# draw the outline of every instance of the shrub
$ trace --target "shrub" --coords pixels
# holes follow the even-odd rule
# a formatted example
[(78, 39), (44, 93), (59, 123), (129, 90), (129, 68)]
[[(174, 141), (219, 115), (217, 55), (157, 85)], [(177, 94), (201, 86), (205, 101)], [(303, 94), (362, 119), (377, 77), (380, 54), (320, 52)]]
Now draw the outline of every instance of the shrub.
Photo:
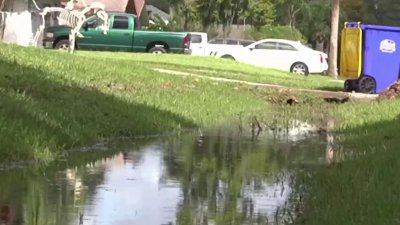
[(255, 28), (254, 27), (246, 31), (246, 38), (251, 38), (257, 40), (268, 38), (278, 38), (287, 39), (304, 42), (306, 40), (299, 30), (296, 29), (289, 26), (280, 26), (282, 25), (274, 26), (270, 25), (266, 25), (257, 29)]

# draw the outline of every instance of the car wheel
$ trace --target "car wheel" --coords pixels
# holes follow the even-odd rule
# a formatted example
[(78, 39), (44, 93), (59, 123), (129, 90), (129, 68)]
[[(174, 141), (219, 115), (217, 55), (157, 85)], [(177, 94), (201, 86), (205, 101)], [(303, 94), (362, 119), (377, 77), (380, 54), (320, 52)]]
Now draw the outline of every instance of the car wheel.
[(167, 52), (165, 48), (163, 47), (154, 47), (150, 48), (148, 52), (154, 54), (163, 54)]
[(308, 68), (306, 64), (299, 62), (294, 63), (291, 67), (290, 72), (294, 73), (294, 74), (307, 76), (309, 73), (309, 72)]
[(226, 59), (232, 60), (235, 61), (235, 58), (230, 55), (225, 55), (221, 56), (221, 58)]
[(376, 91), (376, 83), (375, 79), (369, 76), (365, 76), (365, 75), (361, 77), (358, 83), (358, 90), (363, 93), (372, 94), (374, 94)]
[(63, 40), (59, 40), (55, 45), (55, 49), (63, 50), (67, 50), (69, 49), (70, 43), (68, 39), (61, 39)]

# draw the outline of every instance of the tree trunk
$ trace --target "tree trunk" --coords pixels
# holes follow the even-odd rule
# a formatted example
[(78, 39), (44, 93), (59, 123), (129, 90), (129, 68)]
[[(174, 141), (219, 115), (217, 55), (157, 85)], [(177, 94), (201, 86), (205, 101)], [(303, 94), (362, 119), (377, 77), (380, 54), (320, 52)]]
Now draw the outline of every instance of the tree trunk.
[(328, 72), (333, 78), (337, 79), (338, 74), (337, 69), (337, 65), (338, 45), (338, 39), (339, 21), (339, 17), (340, 3), (339, 5), (340, 0), (332, 0), (332, 4), (331, 25), (331, 32), (329, 50), (329, 63)]

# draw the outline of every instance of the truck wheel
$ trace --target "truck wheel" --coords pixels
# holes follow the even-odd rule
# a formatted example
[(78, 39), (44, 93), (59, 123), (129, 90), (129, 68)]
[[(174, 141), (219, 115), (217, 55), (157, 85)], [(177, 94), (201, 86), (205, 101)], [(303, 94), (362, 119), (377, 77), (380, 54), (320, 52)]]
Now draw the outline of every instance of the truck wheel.
[(68, 39), (61, 39), (63, 40), (59, 40), (55, 45), (55, 49), (66, 50), (68, 50), (70, 45), (70, 43)]
[(154, 47), (150, 48), (148, 52), (150, 53), (157, 54), (163, 54), (167, 52), (165, 49), (166, 48), (160, 47)]

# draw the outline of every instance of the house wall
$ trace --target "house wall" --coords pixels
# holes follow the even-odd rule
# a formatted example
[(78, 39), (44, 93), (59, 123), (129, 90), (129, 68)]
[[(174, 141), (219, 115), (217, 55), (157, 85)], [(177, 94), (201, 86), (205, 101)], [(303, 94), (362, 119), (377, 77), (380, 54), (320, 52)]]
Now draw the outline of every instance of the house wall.
[(32, 32), (32, 23), (31, 14), (28, 10), (28, 4), (27, 0), (20, 1), (15, 1), (11, 7), (12, 11), (6, 12), (1, 12), (3, 20), (2, 21), (2, 28), (3, 28), (1, 37), (3, 42), (10, 43), (14, 43), (26, 46), (30, 45), (31, 41), (33, 37)]

